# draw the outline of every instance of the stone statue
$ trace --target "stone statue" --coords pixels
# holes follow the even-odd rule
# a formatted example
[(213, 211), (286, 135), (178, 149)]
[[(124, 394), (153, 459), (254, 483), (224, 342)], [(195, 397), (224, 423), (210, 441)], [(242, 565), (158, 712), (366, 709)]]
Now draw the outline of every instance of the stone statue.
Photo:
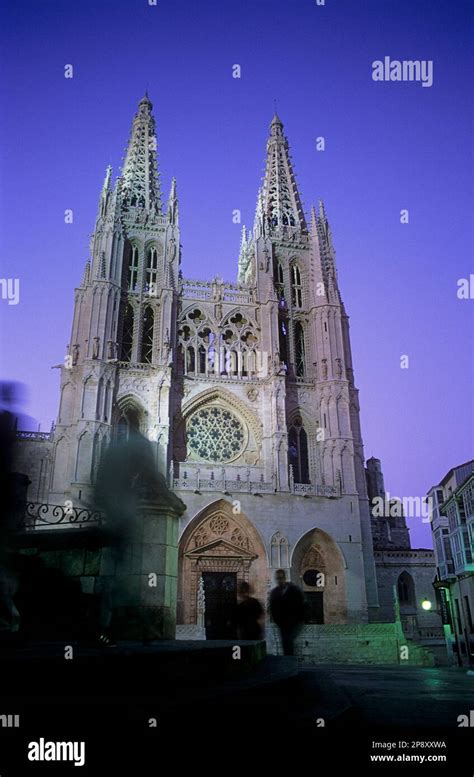
[(168, 258), (169, 262), (173, 262), (176, 256), (176, 242), (173, 237), (170, 239), (169, 248), (169, 256)]

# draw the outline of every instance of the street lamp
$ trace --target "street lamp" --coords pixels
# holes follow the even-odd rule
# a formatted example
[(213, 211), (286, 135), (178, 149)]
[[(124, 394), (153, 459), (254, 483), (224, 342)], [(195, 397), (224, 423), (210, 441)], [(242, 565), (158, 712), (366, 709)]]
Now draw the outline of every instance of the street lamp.
[(432, 604), (432, 602), (426, 598), (424, 598), (421, 603), (422, 608), (426, 611), (427, 611), (431, 610)]

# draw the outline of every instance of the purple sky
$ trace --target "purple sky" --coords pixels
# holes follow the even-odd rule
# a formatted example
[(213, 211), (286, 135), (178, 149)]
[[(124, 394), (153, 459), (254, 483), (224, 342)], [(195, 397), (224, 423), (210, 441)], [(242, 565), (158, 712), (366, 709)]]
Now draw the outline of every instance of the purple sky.
[[(156, 8), (143, 0), (9, 2), (2, 12), (0, 167), (1, 278), (20, 278), (20, 304), (13, 306), (0, 299), (1, 376), (29, 384), (29, 403), (24, 410), (48, 428), (57, 411), (59, 373), (50, 367), (63, 361), (73, 311), (73, 290), (82, 276), (106, 164), (111, 163), (116, 177), (135, 109), (147, 86), (154, 105), (164, 196), (168, 195), (171, 176), (177, 176), (181, 218), (184, 275), (210, 279), (218, 270), (226, 279), (235, 280), (241, 226), (232, 223), (232, 210), (239, 208), (248, 227), (252, 224), (274, 98), (288, 135), (304, 208), (323, 197), (333, 230), (341, 288), (350, 318), (356, 379), (360, 392), (364, 453), (382, 458), (386, 486), (392, 495), (420, 496), (451, 467), (472, 457), (473, 335), (473, 300), (457, 300), (457, 281), (473, 272), (470, 230), (473, 207), (470, 134), (470, 106), (473, 70), (469, 46), (472, 30), (468, 1), (422, 0), (327, 0), (323, 8), (313, 0), (234, 2), (159, 0)], [(434, 60), (434, 86), (424, 89), (420, 83), (378, 83), (371, 80), (372, 62), (387, 55), (394, 59)], [(431, 546), (429, 527), (414, 519), (411, 533), (413, 543)], [(64, 225), (64, 209), (74, 209), (74, 225)], [(326, 137), (326, 151), (315, 151), (317, 136)], [(64, 79), (64, 64), (74, 65), (74, 79)], [(409, 208), (409, 225), (400, 224), (400, 209)], [(233, 64), (241, 64), (242, 79), (232, 79)], [(400, 369), (401, 354), (409, 355), (409, 369)]]

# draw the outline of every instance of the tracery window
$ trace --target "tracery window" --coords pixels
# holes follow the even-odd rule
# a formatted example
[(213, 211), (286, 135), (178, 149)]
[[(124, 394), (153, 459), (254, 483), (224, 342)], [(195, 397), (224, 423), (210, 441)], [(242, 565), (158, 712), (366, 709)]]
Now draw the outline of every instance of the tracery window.
[(138, 276), (138, 246), (132, 246), (130, 256), (128, 270), (127, 283), (127, 287), (129, 291), (133, 292), (137, 290)]
[(158, 275), (158, 255), (156, 246), (152, 246), (147, 251), (145, 283), (145, 292), (151, 295), (156, 295)]
[(288, 438), (288, 455), (289, 463), (293, 469), (293, 474), (294, 482), (310, 484), (309, 473), (308, 448), (307, 435), (300, 417), (298, 416), (293, 422), (289, 429)]
[(254, 330), (254, 325), (240, 312), (230, 315), (224, 322), (218, 331), (198, 308), (186, 314), (178, 332), (179, 344), (183, 359), (185, 374), (244, 377), (249, 376), (262, 369), (257, 348), (258, 340)]
[(304, 334), (303, 328), (300, 322), (296, 322), (294, 329), (294, 339), (295, 361), (295, 372), (297, 377), (304, 377), (305, 371), (305, 357)]
[(134, 316), (134, 312), (131, 305), (127, 304), (124, 312), (122, 336), (121, 351), (121, 355), (120, 357), (122, 361), (130, 361), (132, 356), (133, 342)]
[(245, 441), (245, 435), (243, 426), (239, 419), (229, 410), (216, 406), (211, 406), (199, 410), (191, 416), (187, 424), (187, 438), (189, 451), (199, 458), (209, 462), (218, 463), (226, 463), (236, 458), (242, 451)]
[(152, 362), (153, 350), (154, 324), (154, 311), (148, 304), (145, 308), (143, 319), (143, 324), (141, 348), (141, 355), (140, 362), (149, 364)]
[(301, 277), (301, 273), (300, 269), (296, 264), (292, 264), (291, 269), (292, 304), (296, 308), (301, 308), (303, 300)]
[(274, 259), (273, 276), (275, 288), (277, 299), (281, 302), (285, 300), (284, 283), (284, 279), (283, 268), (280, 262), (276, 259)]

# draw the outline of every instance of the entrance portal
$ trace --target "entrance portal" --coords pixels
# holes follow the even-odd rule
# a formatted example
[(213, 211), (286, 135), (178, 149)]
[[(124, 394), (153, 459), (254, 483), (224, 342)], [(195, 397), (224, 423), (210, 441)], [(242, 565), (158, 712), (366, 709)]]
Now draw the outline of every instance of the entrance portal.
[(236, 637), (235, 622), (235, 609), (237, 601), (237, 574), (224, 572), (203, 572), (203, 577), (206, 607), (205, 612), (205, 619), (206, 639), (232, 639)]
[(232, 610), (237, 600), (237, 588), (240, 582), (248, 582), (253, 590), (253, 595), (262, 602), (266, 600), (268, 572), (266, 550), (256, 529), (243, 512), (234, 513), (233, 503), (220, 499), (204, 508), (187, 526), (180, 540), (179, 553), (178, 610), (177, 624), (196, 628), (201, 637), (204, 626), (207, 639), (236, 639), (232, 624)]

